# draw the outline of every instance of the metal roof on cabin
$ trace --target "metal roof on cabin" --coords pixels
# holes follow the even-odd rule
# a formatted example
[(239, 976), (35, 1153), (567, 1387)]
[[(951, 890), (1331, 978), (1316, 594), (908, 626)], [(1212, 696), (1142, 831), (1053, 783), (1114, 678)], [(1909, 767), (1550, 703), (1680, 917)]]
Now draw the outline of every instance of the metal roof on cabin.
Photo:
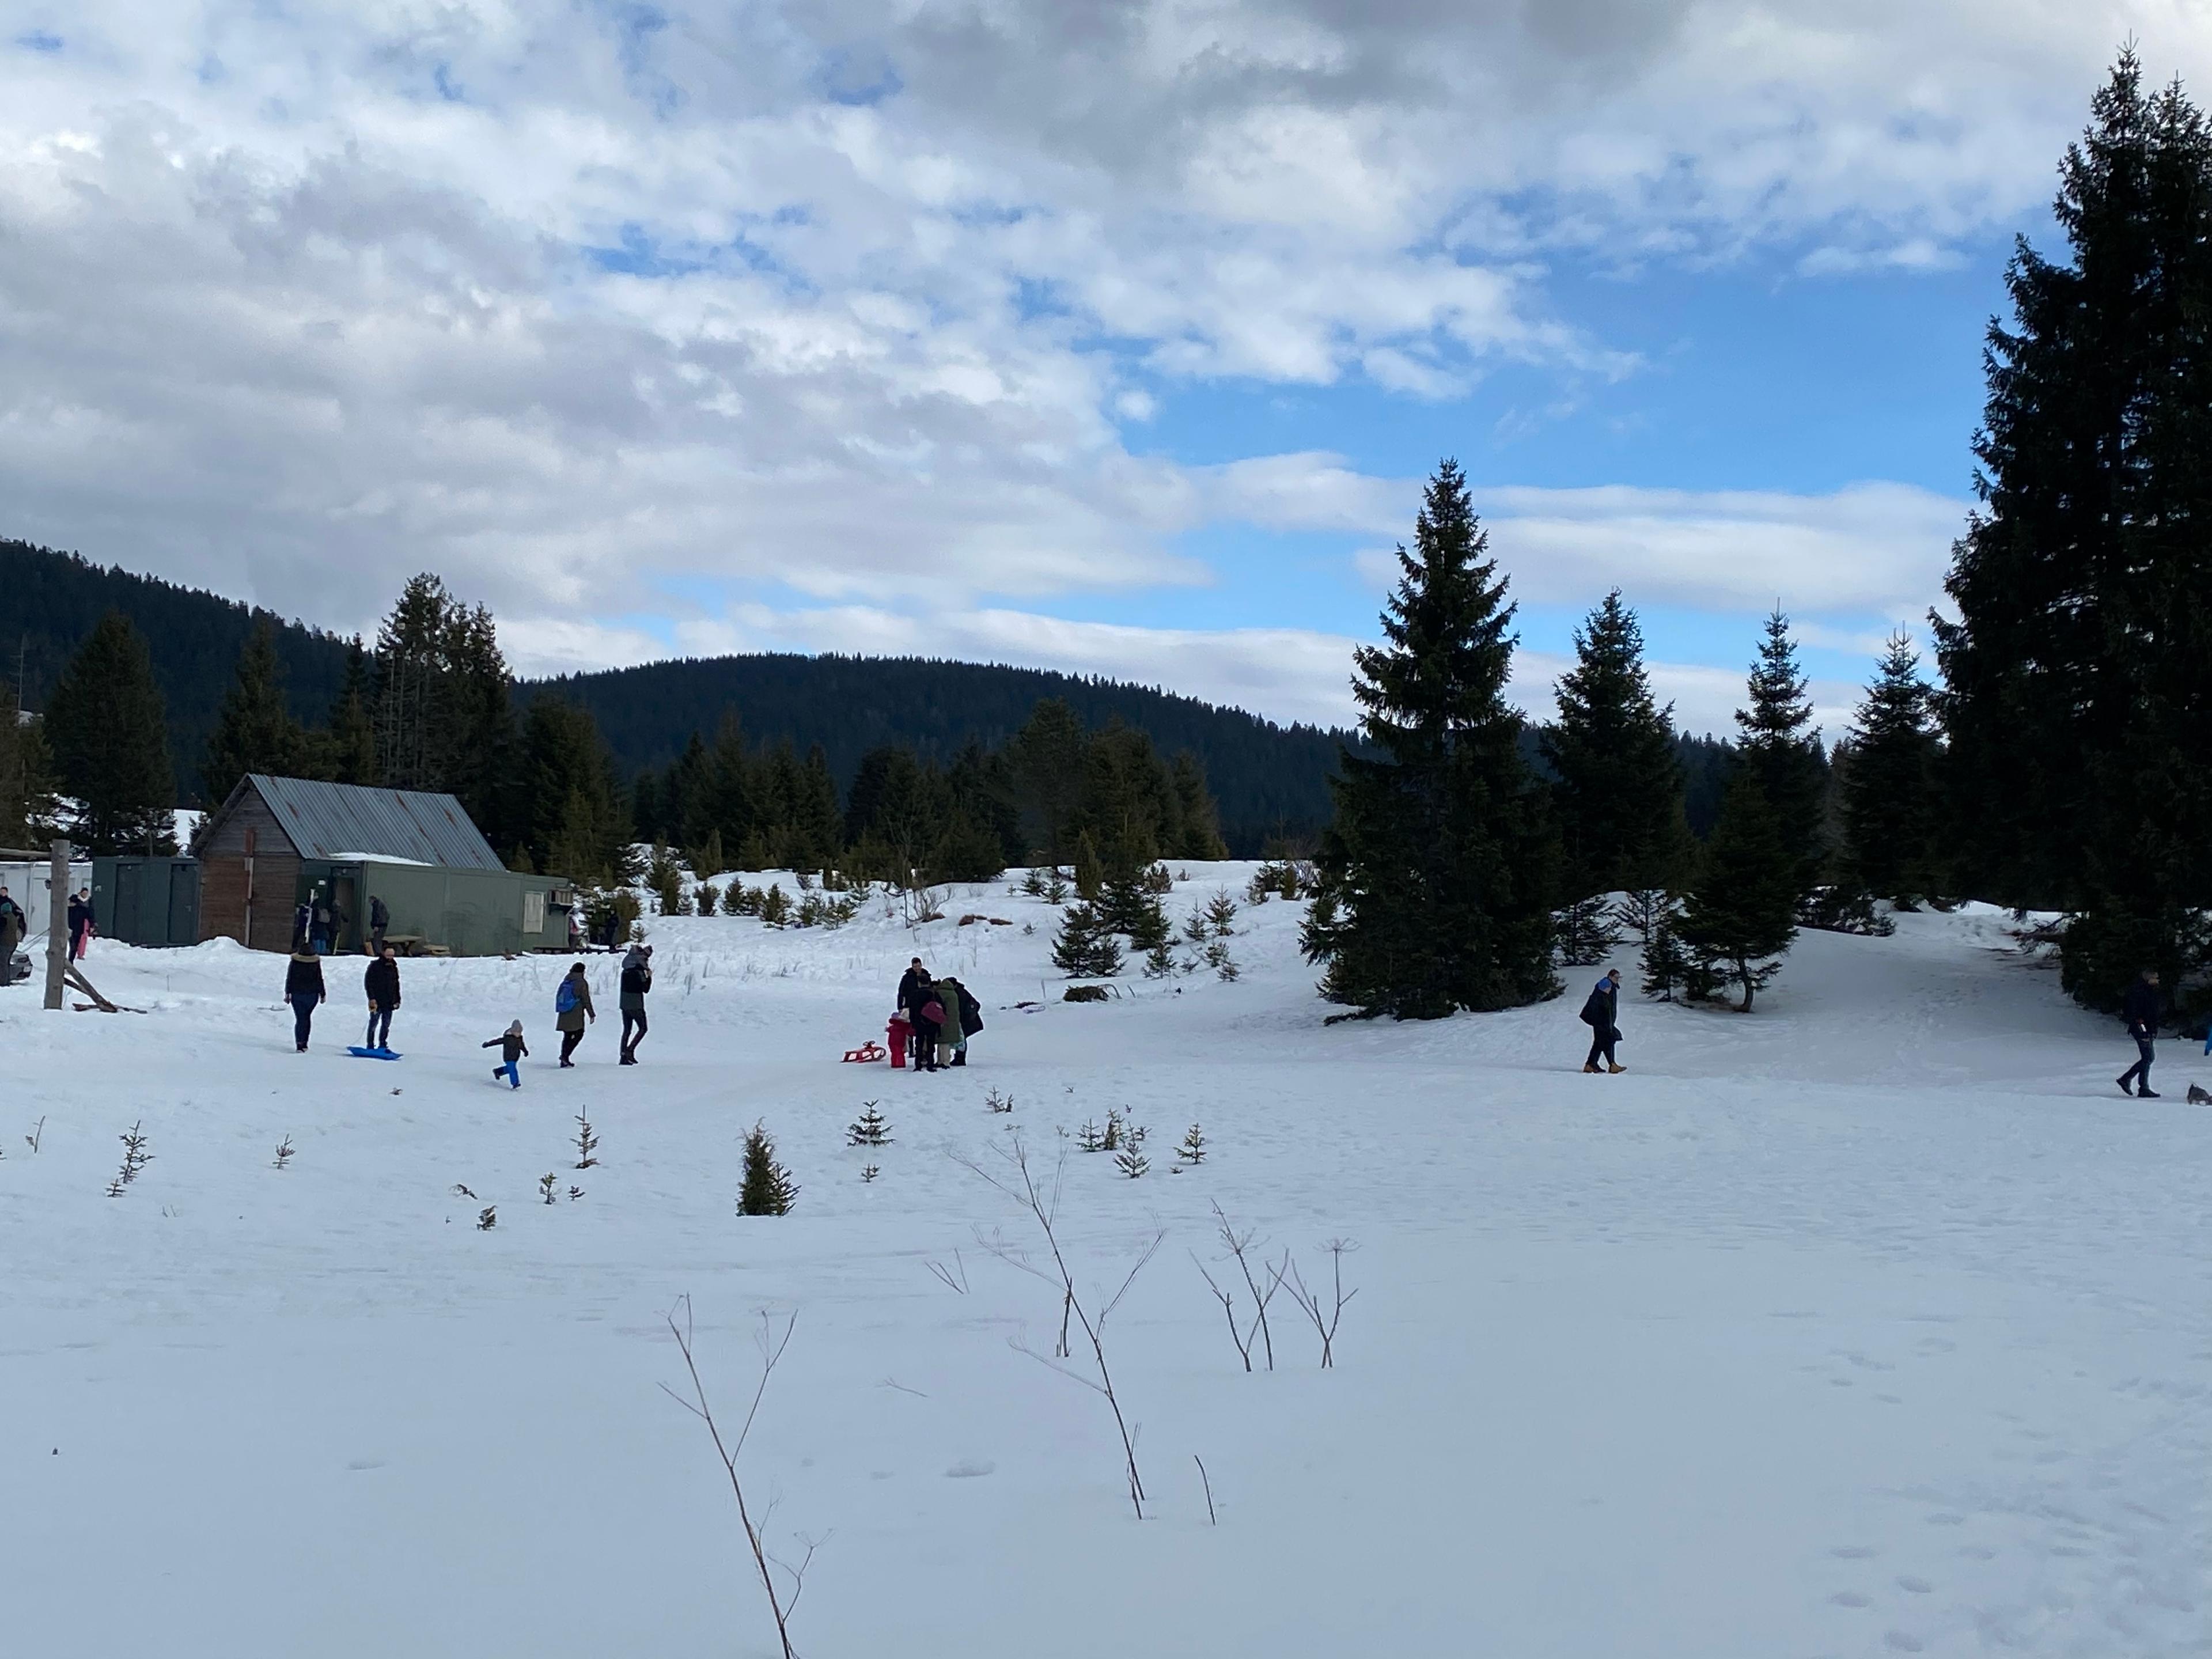
[(447, 867), (501, 870), (504, 866), (454, 796), (249, 774), (248, 781), (258, 792), (303, 857), (326, 859), (343, 852), (397, 857)]

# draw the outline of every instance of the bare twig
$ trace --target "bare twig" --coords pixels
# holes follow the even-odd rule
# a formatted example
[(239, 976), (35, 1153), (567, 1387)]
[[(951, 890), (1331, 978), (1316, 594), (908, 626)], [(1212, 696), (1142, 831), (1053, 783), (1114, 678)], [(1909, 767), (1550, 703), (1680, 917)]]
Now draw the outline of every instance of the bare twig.
[(1218, 1520), (1208, 1477), (1201, 1459), (1194, 1453), (1194, 1461), (1198, 1467), (1205, 1492), (1210, 1523), (1218, 1527)]
[(1333, 1367), (1333, 1340), (1344, 1308), (1358, 1293), (1357, 1288), (1347, 1293), (1341, 1285), (1341, 1261), (1344, 1255), (1358, 1247), (1351, 1242), (1340, 1237), (1328, 1242), (1333, 1266), (1333, 1307), (1324, 1320), (1317, 1292), (1307, 1290), (1294, 1263), (1286, 1259), (1290, 1293), (1314, 1323), (1322, 1342), (1321, 1367), (1325, 1369)]
[(1269, 1287), (1262, 1293), (1255, 1278), (1247, 1254), (1254, 1241), (1254, 1233), (1249, 1228), (1240, 1233), (1232, 1225), (1217, 1200), (1212, 1205), (1222, 1241), (1239, 1267), (1255, 1304), (1255, 1318), (1239, 1346), (1246, 1357), (1247, 1370), (1250, 1370), (1249, 1352), (1255, 1330), (1261, 1341), (1268, 1370), (1275, 1369), (1271, 1332), (1267, 1316), (1267, 1305), (1281, 1284), (1280, 1273), (1269, 1269)]
[[(687, 1292), (678, 1304), (684, 1318), (679, 1325), (675, 1309), (665, 1318), (684, 1361), (693, 1398), (687, 1400), (663, 1383), (663, 1391), (705, 1424), (731, 1486), (748, 1545), (763, 1583), (780, 1639), (784, 1659), (795, 1659), (787, 1622), (802, 1591), (805, 1574), (817, 1545), (805, 1539), (806, 1553), (796, 1567), (768, 1554), (760, 1528), (752, 1521), (736, 1464), (751, 1430), (773, 1372), (790, 1340), (797, 1313), (788, 1314), (779, 1334), (769, 1313), (763, 1311), (757, 1340), (763, 1357), (760, 1381), (735, 1437), (726, 1441), (705, 1394), (694, 1352), (691, 1299)], [(792, 1581), (787, 1596), (780, 1593), (770, 1566), (781, 1568)]]
[(969, 1293), (969, 1285), (963, 1260), (959, 1252), (955, 1250), (955, 1269), (948, 1270), (939, 1261), (929, 1261), (925, 1265), (928, 1271), (941, 1282), (956, 1292), (963, 1296)]
[[(1124, 1448), (1125, 1468), (1133, 1507), (1141, 1521), (1146, 1492), (1139, 1469), (1133, 1436), (1115, 1389), (1103, 1340), (1109, 1318), (1165, 1239), (1164, 1230), (1156, 1232), (1112, 1297), (1094, 1313), (1084, 1304), (1056, 1235), (1055, 1219), (1066, 1165), (1066, 1152), (1060, 1154), (1048, 1187), (1041, 1187), (1028, 1161), (1024, 1143), (1018, 1131), (1000, 1152), (1012, 1170), (1005, 1177), (964, 1158), (955, 1159), (1030, 1213), (1041, 1228), (1053, 1265), (1049, 1272), (995, 1237), (981, 1241), (994, 1255), (1025, 1272), (1057, 1285), (1062, 1292), (1063, 1323), (1059, 1352), (1049, 1359), (1015, 1340), (1012, 1346), (1053, 1370), (1093, 1389), (1107, 1399)], [(1071, 1319), (1085, 1332), (1097, 1375), (1094, 1378), (1058, 1362), (1068, 1358), (1068, 1322)]]
[(1221, 1302), (1232, 1339), (1248, 1374), (1252, 1370), (1249, 1339), (1241, 1332), (1234, 1310), (1232, 1291), (1224, 1291), (1216, 1282), (1202, 1261), (1193, 1251), (1192, 1259), (1199, 1267), (1214, 1297)]

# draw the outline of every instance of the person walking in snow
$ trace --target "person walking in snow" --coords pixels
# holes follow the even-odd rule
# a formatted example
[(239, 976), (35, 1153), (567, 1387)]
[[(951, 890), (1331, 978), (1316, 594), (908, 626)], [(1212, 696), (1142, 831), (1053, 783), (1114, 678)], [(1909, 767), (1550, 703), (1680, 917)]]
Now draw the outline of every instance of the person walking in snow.
[(401, 1000), (399, 972), (394, 950), (388, 943), (368, 965), (363, 977), (369, 1012), (365, 1048), (379, 1052), (387, 1048), (392, 1016)]
[(513, 1089), (520, 1088), (518, 1060), (529, 1054), (525, 1040), (523, 1022), (518, 1018), (512, 1023), (505, 1033), (482, 1044), (486, 1048), (499, 1047), (502, 1053), (502, 1062), (491, 1069), (495, 1081), (504, 1075)]
[(2130, 1094), (2131, 1081), (2136, 1085), (2133, 1092), (2140, 1098), (2160, 1098), (2150, 1086), (2149, 1077), (2157, 1030), (2163, 1011), (2159, 974), (2153, 969), (2145, 969), (2137, 981), (2130, 987), (2124, 998), (2123, 1016), (2128, 1034), (2136, 1041), (2139, 1060), (2116, 1080), (2124, 1095)]
[(307, 1053), (313, 1017), (316, 1008), (327, 998), (320, 957), (312, 953), (303, 951), (293, 953), (287, 968), (284, 996), (293, 1012), (296, 1052)]
[(587, 1020), (594, 1024), (596, 1018), (584, 962), (577, 961), (562, 978), (556, 994), (556, 1028), (562, 1035), (558, 1066), (564, 1068), (573, 1066), (572, 1055), (583, 1037)]
[(83, 959), (88, 939), (95, 930), (94, 913), (88, 885), (70, 899), (66, 914), (70, 941), (70, 957), (74, 961)]
[(1617, 1062), (1614, 1048), (1621, 1037), (1617, 1024), (1618, 998), (1621, 976), (1617, 969), (1609, 971), (1596, 981), (1578, 1017), (1593, 1029), (1593, 1039), (1583, 1071), (1589, 1074), (1604, 1071), (1617, 1074), (1626, 1069)]
[(637, 1065), (636, 1050), (647, 1031), (645, 999), (652, 988), (651, 945), (633, 945), (624, 961), (620, 976), (618, 1004), (623, 1024), (620, 1065)]

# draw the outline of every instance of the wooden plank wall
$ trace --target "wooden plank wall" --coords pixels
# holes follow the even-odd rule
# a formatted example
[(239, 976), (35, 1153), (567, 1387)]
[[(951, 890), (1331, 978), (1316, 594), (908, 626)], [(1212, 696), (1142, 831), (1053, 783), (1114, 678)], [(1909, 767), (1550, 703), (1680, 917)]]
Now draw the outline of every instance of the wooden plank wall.
[[(289, 950), (290, 927), (301, 861), (276, 817), (251, 787), (199, 844), (202, 879), (199, 939), (228, 937), (252, 948), (273, 951)], [(252, 937), (246, 934), (246, 830), (250, 826), (255, 830), (257, 848), (254, 860)]]

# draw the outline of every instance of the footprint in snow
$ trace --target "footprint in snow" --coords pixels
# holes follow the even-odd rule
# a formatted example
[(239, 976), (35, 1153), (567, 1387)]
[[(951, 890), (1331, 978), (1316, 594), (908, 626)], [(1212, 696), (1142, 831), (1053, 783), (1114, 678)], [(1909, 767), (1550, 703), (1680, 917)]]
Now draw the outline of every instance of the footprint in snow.
[(1892, 1650), (1911, 1653), (1923, 1652), (1924, 1645), (1920, 1639), (1906, 1632), (1896, 1631), (1887, 1632), (1884, 1638), (1885, 1645)]
[(359, 1472), (377, 1469), (385, 1467), (384, 1460), (373, 1458), (350, 1460), (346, 1466), (349, 1471)]
[(1832, 1604), (1852, 1608), (1863, 1608), (1870, 1606), (1870, 1599), (1863, 1594), (1846, 1589), (1828, 1598)]
[(995, 1465), (988, 1460), (962, 1459), (945, 1471), (945, 1478), (958, 1479), (977, 1478), (990, 1475), (994, 1472)]

